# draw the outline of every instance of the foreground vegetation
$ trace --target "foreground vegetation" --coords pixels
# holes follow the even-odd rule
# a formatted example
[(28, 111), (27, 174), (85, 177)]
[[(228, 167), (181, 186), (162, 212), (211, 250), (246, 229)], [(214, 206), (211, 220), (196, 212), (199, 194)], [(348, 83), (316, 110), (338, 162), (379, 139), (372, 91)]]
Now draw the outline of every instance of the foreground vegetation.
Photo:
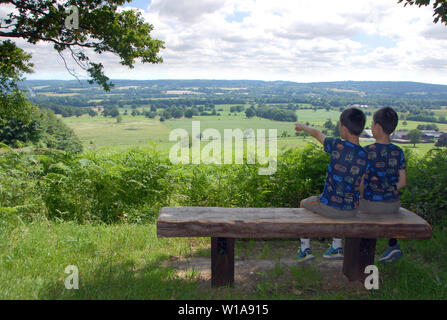
[[(0, 267), (0, 298), (41, 299), (169, 299), (248, 298), (313, 299), (364, 298), (387, 299), (447, 299), (447, 257), (444, 249), (447, 242), (445, 213), (447, 202), (443, 196), (447, 186), (447, 151), (435, 149), (423, 157), (407, 151), (408, 165), (408, 185), (402, 193), (402, 204), (427, 219), (435, 229), (432, 240), (404, 240), (400, 243), (406, 257), (392, 266), (380, 266), (381, 290), (372, 292), (364, 290), (340, 287), (327, 288), (326, 275), (311, 265), (286, 267), (279, 264), (272, 270), (257, 275), (256, 287), (248, 289), (239, 287), (213, 290), (205, 286), (194, 270), (179, 278), (175, 270), (164, 263), (174, 257), (209, 256), (209, 239), (158, 239), (154, 222), (161, 207), (165, 205), (263, 207), (297, 207), (301, 198), (320, 193), (324, 183), (327, 155), (319, 146), (309, 144), (306, 148), (286, 151), (279, 156), (277, 173), (271, 176), (258, 176), (258, 165), (172, 165), (166, 157), (151, 149), (134, 148), (124, 152), (92, 151), (79, 155), (43, 149), (36, 152), (20, 152), (4, 147), (0, 159)], [(281, 258), (293, 259), (298, 242), (289, 240), (237, 242), (236, 253), (256, 257), (260, 249), (264, 258), (276, 257), (278, 252), (287, 251)], [(66, 290), (64, 286), (65, 268), (69, 265), (76, 265), (80, 271), (80, 290)], [(386, 246), (385, 240), (379, 240), (377, 254), (381, 254)]]
[[(0, 159), (0, 208), (13, 211), (30, 220), (40, 216), (54, 220), (85, 222), (153, 222), (161, 207), (169, 205), (191, 206), (258, 207), (298, 207), (301, 199), (320, 193), (324, 186), (328, 156), (319, 145), (310, 144), (302, 149), (289, 149), (278, 156), (276, 173), (272, 175), (258, 175), (259, 164), (248, 164), (245, 158), (243, 164), (213, 165), (173, 165), (166, 155), (158, 153), (155, 148), (137, 148), (113, 152), (106, 149), (78, 154), (43, 149), (35, 153), (17, 152), (4, 145)], [(434, 149), (422, 157), (406, 148), (408, 186), (403, 189), (401, 198), (404, 205), (436, 225), (444, 224), (447, 204), (444, 194), (447, 187), (447, 149)]]

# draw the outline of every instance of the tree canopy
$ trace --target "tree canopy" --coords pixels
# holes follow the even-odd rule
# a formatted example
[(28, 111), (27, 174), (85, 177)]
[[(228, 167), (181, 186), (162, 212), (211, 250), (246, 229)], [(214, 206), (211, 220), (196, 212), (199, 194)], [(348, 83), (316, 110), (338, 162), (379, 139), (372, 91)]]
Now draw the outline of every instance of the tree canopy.
[(10, 91), (16, 88), (17, 81), (23, 80), (22, 75), (25, 73), (31, 73), (32, 71), (33, 64), (29, 62), (31, 55), (27, 53), (23, 50), (19, 48), (12, 41), (8, 40), (0, 43), (0, 92), (5, 92)]
[[(122, 65), (132, 68), (138, 58), (144, 63), (160, 63), (164, 61), (158, 55), (160, 50), (164, 48), (164, 42), (150, 37), (154, 26), (144, 21), (139, 11), (127, 10), (119, 10), (118, 7), (132, 0), (0, 0), (0, 5), (11, 5), (15, 8), (4, 19), (0, 19), (0, 37), (13, 38), (22, 38), (32, 44), (42, 41), (51, 43), (64, 60), (63, 52), (68, 51), (70, 57), (75, 61), (77, 65), (90, 75), (89, 83), (97, 83), (107, 90), (113, 85), (105, 74), (102, 63), (92, 61), (88, 55), (86, 49), (90, 49), (99, 54), (106, 52), (112, 53), (118, 56)], [(0, 49), (3, 62), (8, 60), (9, 70), (3, 70), (7, 67), (2, 63), (0, 67), (2, 88), (6, 83), (10, 86), (18, 80), (17, 75), (26, 72), (30, 72), (32, 65), (28, 62), (31, 56), (15, 46), (15, 44), (8, 40), (1, 43)], [(67, 70), (75, 76), (73, 72), (66, 66)], [(72, 25), (74, 18), (77, 23)], [(75, 11), (76, 16), (71, 19)], [(4, 77), (8, 78), (5, 83)]]
[(414, 146), (415, 148), (415, 144), (420, 142), (422, 137), (422, 133), (421, 131), (417, 129), (412, 129), (414, 130), (409, 131), (407, 135), (407, 137)]
[(447, 133), (445, 133), (441, 135), (435, 145), (437, 147), (447, 147)]
[[(447, 25), (447, 1), (445, 0), (436, 0), (431, 2), (433, 2), (434, 15), (433, 13), (434, 21), (432, 22), (437, 23), (441, 20), (441, 22)], [(430, 0), (399, 0), (398, 3), (400, 3), (405, 2), (404, 6), (411, 5), (416, 5), (420, 7), (423, 6), (427, 6), (430, 4)]]

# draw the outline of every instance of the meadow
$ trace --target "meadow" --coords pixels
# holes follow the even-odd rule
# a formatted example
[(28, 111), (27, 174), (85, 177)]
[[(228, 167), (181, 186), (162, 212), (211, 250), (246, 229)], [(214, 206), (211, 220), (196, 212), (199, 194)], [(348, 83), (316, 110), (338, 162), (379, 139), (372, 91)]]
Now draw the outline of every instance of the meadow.
[[(310, 137), (295, 137), (294, 123), (275, 121), (257, 117), (247, 118), (244, 112), (236, 113), (230, 113), (231, 105), (217, 105), (216, 110), (223, 109), (218, 116), (195, 116), (191, 118), (172, 119), (160, 122), (158, 117), (151, 119), (141, 116), (122, 115), (123, 121), (119, 123), (113, 118), (99, 116), (93, 117), (87, 116), (63, 118), (64, 122), (75, 131), (86, 149), (107, 147), (113, 149), (126, 149), (131, 147), (153, 145), (162, 152), (167, 152), (176, 142), (169, 142), (169, 135), (172, 130), (180, 128), (191, 133), (192, 121), (200, 121), (201, 131), (210, 128), (218, 130), (222, 138), (224, 137), (224, 129), (239, 129), (243, 131), (247, 129), (265, 129), (268, 136), (268, 129), (276, 129), (278, 136), (277, 144), (279, 153), (290, 148), (302, 148), (315, 140)], [(340, 112), (332, 110), (328, 111), (320, 109), (315, 111), (311, 109), (301, 109), (296, 112), (299, 122), (308, 123), (312, 126), (324, 130), (323, 124), (329, 119), (335, 124), (339, 118)], [(408, 148), (423, 155), (434, 147), (434, 143), (418, 143), (414, 149), (412, 144), (397, 144), (403, 148)], [(421, 124), (429, 124), (428, 122), (414, 121), (407, 121), (405, 126), (401, 120), (396, 130), (409, 130), (414, 129)], [(441, 131), (447, 132), (447, 124), (437, 124)], [(370, 128), (372, 117), (367, 115), (366, 128)], [(373, 142), (369, 140), (361, 140), (361, 145), (367, 145)], [(203, 142), (201, 148), (205, 146), (207, 142)], [(288, 136), (281, 137), (284, 132)], [(120, 109), (121, 115), (125, 109)], [(447, 110), (438, 110), (442, 113)]]

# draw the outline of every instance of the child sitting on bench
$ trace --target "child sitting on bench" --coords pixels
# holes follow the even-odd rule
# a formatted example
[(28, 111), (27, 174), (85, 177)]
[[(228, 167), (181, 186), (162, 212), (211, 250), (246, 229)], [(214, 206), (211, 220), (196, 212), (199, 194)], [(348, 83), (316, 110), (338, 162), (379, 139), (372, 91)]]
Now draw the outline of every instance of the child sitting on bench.
[[(401, 205), (398, 190), (406, 185), (406, 168), (404, 154), (400, 148), (390, 142), (390, 136), (395, 129), (398, 123), (398, 115), (391, 107), (385, 107), (380, 109), (374, 113), (371, 130), (376, 143), (364, 147), (368, 154), (368, 169), (363, 183), (361, 186), (361, 193), (363, 190), (363, 199), (360, 199), (359, 209), (358, 210), (368, 214), (397, 213)], [(402, 254), (400, 247), (396, 239), (389, 239), (388, 248), (379, 260), (381, 262), (391, 263), (401, 258)]]
[[(296, 131), (304, 131), (308, 133), (320, 142), (324, 146), (324, 150), (331, 155), (327, 173), (327, 177), (322, 195), (310, 197), (301, 201), (300, 207), (305, 208), (320, 215), (332, 218), (346, 218), (355, 216), (359, 201), (359, 189), (363, 176), (367, 169), (367, 154), (363, 148), (359, 145), (359, 137), (365, 126), (366, 118), (364, 114), (360, 109), (354, 108), (350, 108), (343, 111), (340, 117), (340, 135), (343, 140), (336, 138), (327, 137), (318, 130), (296, 122)], [(323, 257), (328, 258), (334, 258), (343, 259), (343, 254), (342, 239), (334, 238), (328, 251), (324, 253)], [(314, 258), (311, 251), (309, 239), (301, 239), (301, 245), (299, 251), (298, 262), (302, 262)]]

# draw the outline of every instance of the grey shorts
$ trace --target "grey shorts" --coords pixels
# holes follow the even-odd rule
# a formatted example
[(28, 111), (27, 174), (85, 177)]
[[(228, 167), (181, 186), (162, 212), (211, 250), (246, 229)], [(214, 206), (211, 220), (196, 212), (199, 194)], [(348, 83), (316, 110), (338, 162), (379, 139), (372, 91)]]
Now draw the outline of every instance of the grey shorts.
[(399, 199), (392, 201), (384, 202), (386, 201), (371, 201), (363, 199), (360, 199), (359, 204), (358, 210), (360, 213), (371, 214), (397, 214), (401, 206), (401, 203)]
[(320, 202), (319, 197), (317, 196), (311, 196), (311, 197), (304, 199), (304, 208), (305, 208), (315, 213), (328, 218), (334, 219), (338, 219), (351, 218), (356, 216), (357, 210), (356, 209), (352, 210), (343, 210), (337, 209)]

